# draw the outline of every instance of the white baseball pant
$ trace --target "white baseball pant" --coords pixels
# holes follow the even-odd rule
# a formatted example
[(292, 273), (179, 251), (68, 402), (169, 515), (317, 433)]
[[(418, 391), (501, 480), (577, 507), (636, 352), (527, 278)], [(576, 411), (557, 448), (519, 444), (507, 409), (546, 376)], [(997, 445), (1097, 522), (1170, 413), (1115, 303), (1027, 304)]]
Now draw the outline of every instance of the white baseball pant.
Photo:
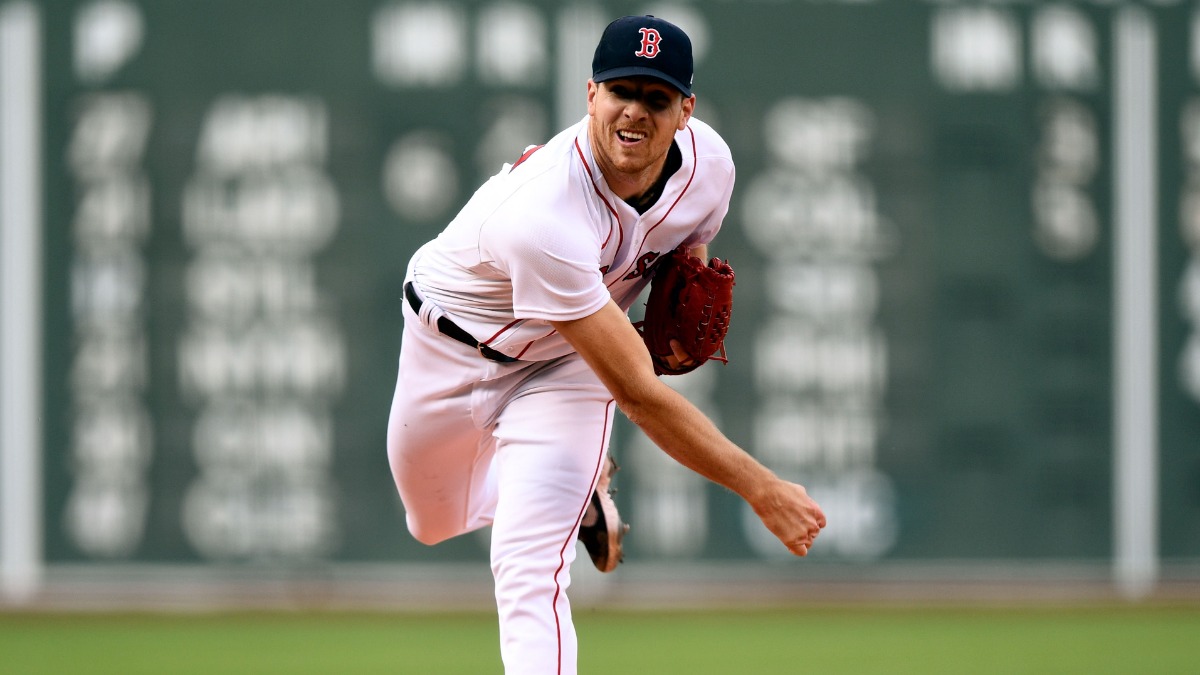
[(611, 396), (577, 353), (548, 362), (499, 364), (483, 358), (478, 352), (439, 333), (430, 312), (419, 318), (406, 303), (403, 308), (405, 321), (397, 382), (388, 427), (388, 453), (393, 476), (405, 509), (408, 529), (420, 541), (430, 545), (492, 524), (490, 555), (500, 627), (501, 653), (507, 675), (576, 674), (577, 644), (567, 595), (578, 527), (604, 463), (616, 409)]

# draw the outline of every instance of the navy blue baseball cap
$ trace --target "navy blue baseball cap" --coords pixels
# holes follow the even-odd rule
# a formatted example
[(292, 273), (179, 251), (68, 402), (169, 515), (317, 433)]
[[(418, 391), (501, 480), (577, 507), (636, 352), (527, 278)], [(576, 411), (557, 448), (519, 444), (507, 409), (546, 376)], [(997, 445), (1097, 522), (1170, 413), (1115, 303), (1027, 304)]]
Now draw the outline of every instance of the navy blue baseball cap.
[(659, 79), (677, 88), (687, 97), (692, 95), (693, 62), (691, 41), (683, 30), (671, 23), (650, 15), (621, 17), (606, 26), (594, 55), (592, 80), (597, 83), (625, 77), (647, 76)]

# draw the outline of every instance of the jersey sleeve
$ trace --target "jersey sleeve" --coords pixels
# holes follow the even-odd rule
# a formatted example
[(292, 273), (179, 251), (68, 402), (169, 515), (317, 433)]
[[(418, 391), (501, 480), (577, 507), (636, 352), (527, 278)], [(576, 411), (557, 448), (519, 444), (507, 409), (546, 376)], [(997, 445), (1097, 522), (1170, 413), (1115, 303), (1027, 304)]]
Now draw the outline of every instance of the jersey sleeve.
[(702, 220), (684, 242), (690, 247), (711, 243), (717, 235), (728, 212), (735, 181), (735, 170), (732, 161), (724, 158), (711, 158), (706, 160), (713, 165), (710, 171), (721, 172), (726, 175), (723, 187), (724, 191), (715, 209), (710, 212), (707, 217)]
[(595, 233), (582, 219), (566, 217), (558, 221), (544, 217), (513, 226), (485, 227), (480, 241), (494, 265), (508, 275), (512, 284), (514, 318), (553, 321), (571, 320), (586, 317), (602, 308), (611, 298), (600, 271), (600, 246)]

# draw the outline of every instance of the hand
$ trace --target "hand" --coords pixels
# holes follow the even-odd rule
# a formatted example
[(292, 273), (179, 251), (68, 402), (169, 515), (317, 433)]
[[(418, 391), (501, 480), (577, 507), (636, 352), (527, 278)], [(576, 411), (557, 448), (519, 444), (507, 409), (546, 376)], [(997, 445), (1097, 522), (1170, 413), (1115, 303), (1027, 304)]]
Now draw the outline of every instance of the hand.
[(808, 494), (803, 486), (779, 479), (750, 504), (765, 526), (794, 554), (802, 557), (807, 555), (821, 529), (826, 526), (826, 519), (822, 510)]
[(684, 350), (678, 340), (672, 339), (670, 344), (673, 354), (666, 357), (665, 359), (670, 368), (673, 370), (693, 365), (694, 361), (693, 357)]

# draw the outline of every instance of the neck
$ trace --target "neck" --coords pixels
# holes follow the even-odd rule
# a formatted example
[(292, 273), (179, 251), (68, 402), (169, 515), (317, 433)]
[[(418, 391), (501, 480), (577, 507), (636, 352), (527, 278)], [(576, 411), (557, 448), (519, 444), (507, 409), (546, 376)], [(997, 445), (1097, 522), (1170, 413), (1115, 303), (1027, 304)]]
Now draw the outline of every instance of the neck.
[(682, 164), (682, 156), (677, 145), (672, 143), (661, 165), (658, 176), (648, 189), (633, 197), (623, 199), (631, 206), (640, 214), (643, 214), (655, 205), (664, 192), (667, 181), (678, 171)]

